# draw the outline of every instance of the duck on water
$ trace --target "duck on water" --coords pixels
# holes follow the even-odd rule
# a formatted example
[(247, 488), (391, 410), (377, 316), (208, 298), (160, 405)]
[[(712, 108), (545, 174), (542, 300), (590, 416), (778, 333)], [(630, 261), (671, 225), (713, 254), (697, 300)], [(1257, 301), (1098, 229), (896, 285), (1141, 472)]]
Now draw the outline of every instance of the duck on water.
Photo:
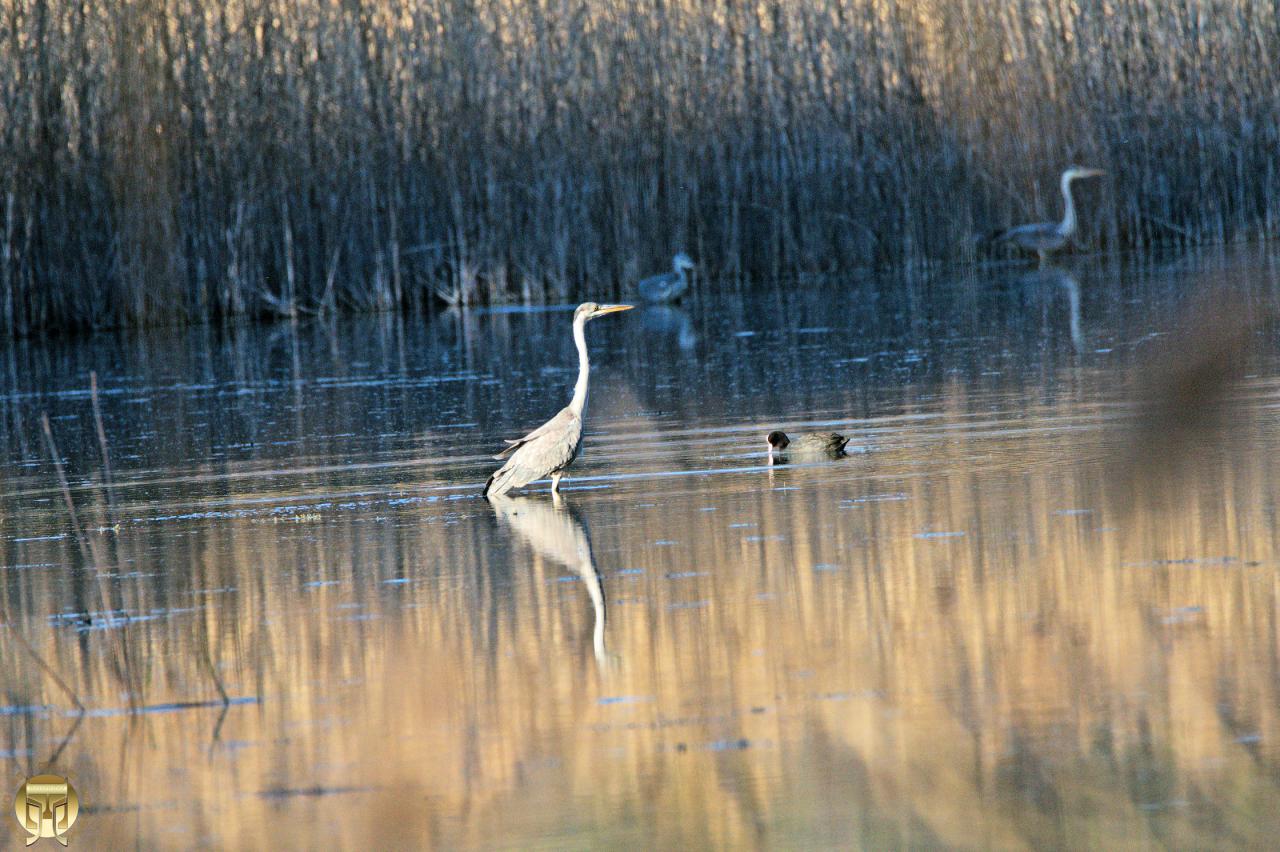
[(843, 455), (849, 439), (837, 433), (831, 432), (800, 433), (790, 437), (783, 432), (775, 430), (769, 433), (767, 437), (770, 464), (777, 458), (837, 458)]

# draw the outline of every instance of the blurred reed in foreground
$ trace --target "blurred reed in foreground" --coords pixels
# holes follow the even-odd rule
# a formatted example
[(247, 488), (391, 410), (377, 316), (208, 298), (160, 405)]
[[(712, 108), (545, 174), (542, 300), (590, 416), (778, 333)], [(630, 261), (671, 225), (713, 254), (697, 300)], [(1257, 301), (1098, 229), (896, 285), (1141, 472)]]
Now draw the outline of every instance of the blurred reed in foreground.
[(561, 300), (588, 292), (601, 297), (685, 247), (729, 280), (972, 257), (975, 232), (1057, 212), (1056, 174), (1068, 159), (1106, 165), (1108, 188), (1085, 192), (1085, 240), (1091, 245), (1144, 247), (1275, 233), (1280, 192), (1277, 168), (1280, 25), (1269, 2), (1191, 2), (1173, 12), (1154, 2), (1034, 0), (1014, 5), (965, 0), (765, 2), (414, 0), (408, 3), (161, 0), (85, 4), (54, 0), (11, 0), (0, 37), (0, 333), (349, 310), (420, 309), (436, 301)]
[(1278, 318), (1272, 298), (1259, 299), (1233, 282), (1205, 275), (1180, 308), (1162, 322), (1170, 330), (1143, 346), (1144, 350), (1131, 369), (1130, 394), (1137, 418), (1116, 428), (1113, 482), (1119, 498), (1135, 512), (1157, 510), (1191, 487), (1187, 479), (1197, 477), (1207, 459), (1230, 458), (1258, 438), (1240, 420), (1240, 403), (1266, 394), (1257, 381), (1247, 382), (1251, 370), (1259, 369), (1265, 342), (1273, 338)]

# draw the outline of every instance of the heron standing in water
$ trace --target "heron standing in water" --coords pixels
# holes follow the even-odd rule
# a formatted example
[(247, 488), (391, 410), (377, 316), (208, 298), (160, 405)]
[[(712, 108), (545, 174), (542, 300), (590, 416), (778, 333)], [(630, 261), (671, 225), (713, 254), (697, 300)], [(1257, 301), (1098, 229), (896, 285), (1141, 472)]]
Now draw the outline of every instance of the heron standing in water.
[(634, 306), (586, 302), (575, 310), (573, 321), (573, 335), (579, 357), (579, 372), (570, 404), (548, 421), (520, 439), (506, 441), (510, 445), (494, 458), (510, 457), (502, 467), (491, 475), (484, 488), (484, 495), (499, 496), (550, 474), (552, 481), (552, 493), (558, 495), (560, 480), (577, 455), (582, 441), (583, 416), (587, 399), (589, 372), (588, 352), (585, 337), (585, 325), (589, 320), (612, 313), (629, 310)]
[(1048, 253), (1062, 248), (1077, 230), (1077, 217), (1071, 187), (1072, 180), (1104, 175), (1104, 171), (1099, 169), (1073, 166), (1063, 172), (1060, 183), (1065, 205), (1064, 217), (1061, 222), (1045, 222), (1021, 225), (1005, 231), (996, 237), (997, 242), (1012, 242), (1023, 248), (1037, 252), (1042, 264), (1047, 262)]
[(648, 277), (640, 281), (637, 286), (639, 294), (644, 301), (651, 303), (657, 303), (671, 301), (680, 297), (688, 287), (688, 272), (696, 267), (687, 253), (681, 252), (674, 256), (672, 271)]

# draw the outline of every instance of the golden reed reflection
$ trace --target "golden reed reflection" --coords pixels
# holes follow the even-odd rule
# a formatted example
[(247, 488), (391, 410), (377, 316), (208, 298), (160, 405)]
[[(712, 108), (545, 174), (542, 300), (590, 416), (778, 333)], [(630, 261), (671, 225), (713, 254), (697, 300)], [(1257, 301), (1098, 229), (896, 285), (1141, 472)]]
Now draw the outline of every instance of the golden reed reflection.
[[(100, 582), (56, 566), (82, 564), (72, 539), (16, 541), (15, 518), (0, 519), (6, 543), (0, 640), (6, 660), (45, 659), (89, 709), (73, 738), (69, 698), (36, 664), (5, 665), (3, 687), (10, 710), (0, 719), (1, 749), (20, 775), (48, 767), (72, 778), (84, 801), (77, 838), (98, 845), (322, 848), (534, 844), (578, 847), (641, 842), (671, 847), (839, 844), (1023, 848), (1264, 845), (1280, 828), (1280, 581), (1275, 506), (1280, 505), (1280, 460), (1266, 402), (1280, 393), (1276, 383), (1248, 384), (1231, 440), (1197, 459), (1177, 490), (1153, 496), (1111, 486), (1118, 439), (1110, 409), (1072, 392), (1069, 376), (1057, 397), (1025, 401), (1020, 418), (989, 416), (990, 399), (960, 383), (944, 386), (936, 415), (880, 439), (872, 452), (830, 464), (569, 491), (565, 507), (541, 494), (502, 502), (371, 500), (349, 507), (266, 514), (239, 495), (243, 511), (153, 524), (84, 522), (111, 574)], [(220, 693), (258, 703), (219, 707)]]

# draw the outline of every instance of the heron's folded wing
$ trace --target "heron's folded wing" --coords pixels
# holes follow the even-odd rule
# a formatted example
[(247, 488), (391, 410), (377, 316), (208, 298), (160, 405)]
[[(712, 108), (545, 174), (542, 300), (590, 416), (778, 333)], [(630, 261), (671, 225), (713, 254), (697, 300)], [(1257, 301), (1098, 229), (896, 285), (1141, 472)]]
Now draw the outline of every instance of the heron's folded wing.
[(1006, 230), (997, 239), (1003, 241), (1015, 241), (1021, 239), (1034, 238), (1032, 239), (1050, 237), (1056, 234), (1057, 223), (1051, 222), (1043, 222), (1020, 225)]
[(520, 439), (503, 439), (509, 445), (493, 457), (496, 459), (503, 459), (525, 445), (551, 430), (552, 430), (568, 416), (567, 407), (550, 420), (528, 433)]

